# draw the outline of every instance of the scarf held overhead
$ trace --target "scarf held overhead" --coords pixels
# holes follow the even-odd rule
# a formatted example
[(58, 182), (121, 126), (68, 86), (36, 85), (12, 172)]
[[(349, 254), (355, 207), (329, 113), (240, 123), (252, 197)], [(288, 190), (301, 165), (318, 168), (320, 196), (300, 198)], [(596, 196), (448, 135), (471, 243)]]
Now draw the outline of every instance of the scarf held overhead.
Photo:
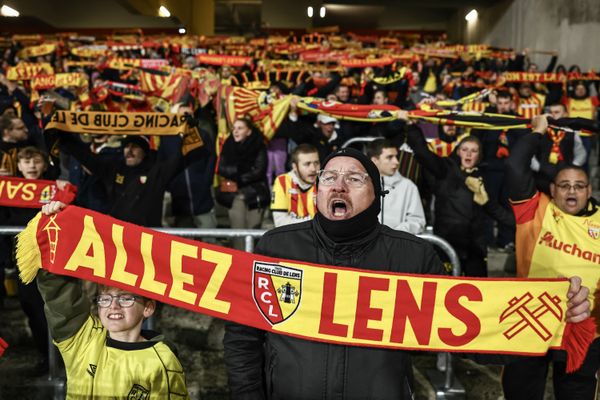
[(562, 348), (568, 351), (568, 367), (571, 372), (580, 365), (594, 334), (594, 322), (571, 324), (565, 322), (569, 282), (565, 279), (475, 279), (388, 273), (312, 264), (251, 254), (176, 237), (123, 222), (89, 210), (71, 206), (53, 216), (37, 215), (18, 237), (17, 259), (21, 280), (31, 283), (40, 267), (56, 274), (71, 276), (123, 289), (179, 307), (272, 332), (310, 340), (357, 346), (438, 351), (543, 355), (550, 348)]
[(186, 117), (175, 114), (154, 112), (125, 113), (115, 112), (108, 112), (68, 111), (58, 110), (53, 115), (49, 123), (47, 124), (46, 129), (57, 129), (74, 133), (145, 135), (170, 135), (185, 134), (189, 129), (186, 121)]

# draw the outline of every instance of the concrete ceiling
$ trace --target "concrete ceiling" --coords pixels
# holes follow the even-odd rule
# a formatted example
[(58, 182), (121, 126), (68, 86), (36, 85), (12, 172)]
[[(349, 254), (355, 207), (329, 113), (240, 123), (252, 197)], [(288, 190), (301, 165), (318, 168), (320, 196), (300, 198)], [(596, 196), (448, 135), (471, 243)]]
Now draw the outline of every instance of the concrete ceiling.
[(49, 29), (60, 30), (101, 29), (140, 28), (153, 30), (157, 29), (172, 30), (178, 28), (179, 22), (176, 18), (159, 18), (156, 13), (148, 14), (139, 13), (126, 2), (115, 0), (86, 0), (82, 1), (66, 0), (5, 0), (1, 2), (19, 11), (21, 18), (0, 18), (0, 31), (12, 31), (28, 28), (30, 32), (39, 27), (45, 31)]
[[(0, 18), (0, 31), (9, 32), (38, 29), (44, 31), (51, 29), (59, 30), (100, 28), (100, 29), (137, 27), (156, 30), (173, 30), (182, 25), (176, 16), (169, 18), (161, 18), (156, 15), (158, 7), (164, 1), (158, 0), (3, 0), (3, 3), (15, 8), (26, 18), (16, 19)], [(330, 6), (327, 17), (319, 25), (338, 25), (342, 27), (367, 28), (375, 28), (383, 16), (389, 20), (394, 16), (384, 15), (391, 10), (402, 10), (406, 21), (410, 20), (410, 15), (418, 15), (421, 10), (435, 16), (439, 13), (439, 19), (447, 18), (448, 14), (469, 7), (485, 7), (495, 4), (495, 0), (332, 0), (323, 1), (314, 0), (315, 6), (323, 4)], [(261, 27), (261, 0), (215, 0), (215, 33), (244, 33), (256, 31)], [(168, 0), (176, 4), (182, 4), (187, 0)], [(278, 0), (282, 2), (296, 3), (294, 0)], [(440, 28), (437, 24), (434, 29)]]

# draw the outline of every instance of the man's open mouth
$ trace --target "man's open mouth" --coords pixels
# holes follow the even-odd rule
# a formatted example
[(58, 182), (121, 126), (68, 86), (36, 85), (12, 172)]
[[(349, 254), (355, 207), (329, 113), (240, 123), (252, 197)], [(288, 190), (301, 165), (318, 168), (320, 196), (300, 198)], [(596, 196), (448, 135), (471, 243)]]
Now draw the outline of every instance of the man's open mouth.
[(577, 205), (577, 198), (573, 197), (567, 197), (566, 200), (567, 205), (573, 207)]
[(332, 215), (336, 216), (337, 217), (343, 217), (346, 213), (348, 208), (347, 203), (343, 200), (336, 199), (331, 202), (331, 209)]

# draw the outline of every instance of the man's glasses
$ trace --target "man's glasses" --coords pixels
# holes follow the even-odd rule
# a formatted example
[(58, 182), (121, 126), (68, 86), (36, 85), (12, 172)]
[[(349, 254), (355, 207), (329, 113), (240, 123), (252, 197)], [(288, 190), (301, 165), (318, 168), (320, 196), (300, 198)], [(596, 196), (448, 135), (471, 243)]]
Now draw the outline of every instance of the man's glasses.
[(569, 183), (565, 182), (560, 184), (555, 184), (560, 190), (564, 192), (568, 192), (572, 189), (576, 192), (581, 192), (585, 190), (588, 186), (590, 184), (577, 183), (573, 185)]
[(327, 186), (331, 186), (335, 184), (338, 180), (341, 175), (344, 181), (348, 186), (357, 188), (361, 187), (365, 185), (369, 176), (367, 173), (355, 172), (342, 172), (334, 170), (321, 170), (317, 172), (320, 184)]
[(118, 303), (120, 307), (124, 308), (128, 308), (133, 306), (136, 301), (140, 297), (128, 294), (113, 295), (107, 294), (103, 294), (96, 296), (96, 302), (99, 308), (106, 308), (110, 307), (114, 299), (116, 298)]

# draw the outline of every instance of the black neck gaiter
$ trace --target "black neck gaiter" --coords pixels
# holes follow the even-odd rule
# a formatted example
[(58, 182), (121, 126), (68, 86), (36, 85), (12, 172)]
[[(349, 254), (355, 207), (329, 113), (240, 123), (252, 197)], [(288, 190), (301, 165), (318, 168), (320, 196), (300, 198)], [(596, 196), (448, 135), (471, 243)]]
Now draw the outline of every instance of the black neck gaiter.
[(378, 224), (378, 216), (380, 209), (380, 202), (375, 200), (368, 208), (350, 219), (338, 221), (333, 221), (328, 219), (318, 212), (315, 217), (316, 221), (330, 239), (337, 243), (351, 242), (366, 236), (376, 228)]

